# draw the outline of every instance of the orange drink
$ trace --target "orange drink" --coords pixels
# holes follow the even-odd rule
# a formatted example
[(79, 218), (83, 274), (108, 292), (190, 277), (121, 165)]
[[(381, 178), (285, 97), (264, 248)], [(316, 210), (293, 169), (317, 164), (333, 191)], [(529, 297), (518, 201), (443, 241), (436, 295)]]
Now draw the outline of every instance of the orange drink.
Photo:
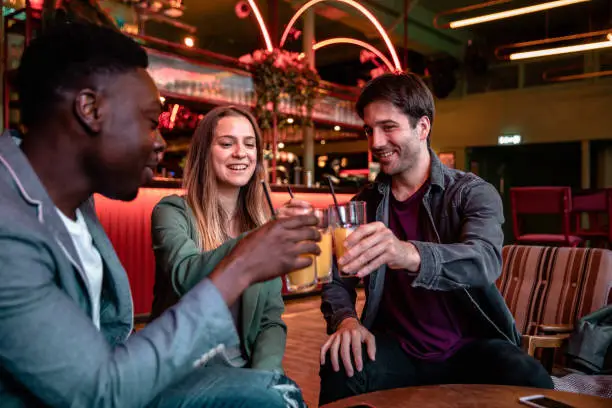
[(316, 257), (317, 281), (324, 283), (330, 282), (332, 278), (332, 260), (333, 256), (332, 233), (329, 228), (321, 232), (322, 238), (318, 244), (321, 251), (320, 255)]
[(334, 229), (334, 243), (335, 251), (337, 259), (340, 259), (344, 254), (346, 250), (344, 243), (346, 239), (357, 227), (338, 227)]
[[(337, 261), (345, 255), (346, 249), (344, 245), (347, 237), (361, 225), (366, 224), (366, 202), (353, 201), (337, 206), (333, 205), (329, 207), (330, 224), (333, 229), (333, 238), (335, 251)], [(342, 271), (339, 267), (339, 271), (342, 275)], [(352, 276), (346, 274), (343, 276)]]
[[(316, 263), (314, 259), (311, 265), (307, 267), (297, 270), (291, 272), (286, 275), (286, 284), (288, 291), (292, 292), (303, 291), (313, 288), (316, 284)], [(303, 255), (306, 257), (313, 258), (312, 255)]]
[(320, 251), (320, 255), (316, 257), (317, 281), (321, 283), (329, 283), (332, 279), (332, 264), (333, 254), (332, 233), (329, 224), (329, 211), (326, 209), (314, 209), (313, 213), (318, 218), (318, 228), (321, 235), (321, 240), (318, 244)]

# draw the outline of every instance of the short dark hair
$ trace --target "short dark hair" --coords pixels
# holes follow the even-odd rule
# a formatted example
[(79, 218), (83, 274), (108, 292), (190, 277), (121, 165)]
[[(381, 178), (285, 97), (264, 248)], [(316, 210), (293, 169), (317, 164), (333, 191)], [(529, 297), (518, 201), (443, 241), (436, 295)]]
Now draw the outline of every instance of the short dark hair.
[(97, 75), (124, 73), (148, 67), (148, 57), (144, 49), (130, 38), (113, 29), (91, 24), (71, 22), (55, 25), (33, 40), (24, 51), (17, 74), (17, 87), (19, 92), (21, 111), (21, 121), (27, 127), (52, 116), (54, 104), (59, 100), (62, 90), (72, 90), (92, 85), (88, 82)]
[(408, 73), (390, 73), (384, 74), (375, 78), (366, 84), (359, 97), (356, 104), (356, 109), (359, 116), (363, 119), (365, 107), (371, 103), (378, 101), (385, 101), (391, 103), (408, 116), (411, 126), (416, 126), (417, 120), (424, 116), (428, 117), (433, 126), (435, 110), (433, 95), (425, 83), (415, 73)]

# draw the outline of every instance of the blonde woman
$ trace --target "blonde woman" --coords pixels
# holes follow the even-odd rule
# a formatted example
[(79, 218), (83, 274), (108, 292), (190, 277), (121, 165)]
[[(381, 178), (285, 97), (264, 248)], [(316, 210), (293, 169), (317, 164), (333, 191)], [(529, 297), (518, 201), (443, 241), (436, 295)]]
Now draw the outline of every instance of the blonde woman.
[[(249, 112), (233, 106), (215, 108), (203, 118), (195, 131), (187, 158), (184, 179), (185, 197), (174, 195), (161, 199), (152, 213), (152, 234), (156, 265), (156, 277), (152, 315), (153, 319), (178, 301), (180, 297), (214, 270), (216, 265), (229, 253), (245, 233), (264, 224), (270, 217), (261, 182), (264, 176), (262, 137), (254, 118)], [(286, 327), (281, 318), (284, 308), (281, 278), (270, 281), (254, 285), (245, 291), (241, 299), (230, 308), (240, 340), (240, 350), (236, 351), (235, 361), (244, 361), (245, 367), (282, 372), (281, 364), (286, 344)], [(289, 206), (280, 211), (282, 216), (291, 215), (294, 211)]]

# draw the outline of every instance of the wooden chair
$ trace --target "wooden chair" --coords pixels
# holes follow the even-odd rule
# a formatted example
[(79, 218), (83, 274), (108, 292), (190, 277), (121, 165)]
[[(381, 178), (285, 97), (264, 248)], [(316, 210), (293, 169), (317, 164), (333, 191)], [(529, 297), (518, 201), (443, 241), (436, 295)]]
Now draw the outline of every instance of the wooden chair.
[[(571, 195), (571, 191), (569, 187), (516, 187), (510, 189), (513, 224), (513, 229), (516, 241), (521, 244), (529, 244), (533, 245), (542, 244), (550, 244), (560, 246), (577, 247), (582, 241), (581, 237), (571, 234), (570, 214), (572, 209)], [(525, 233), (522, 227), (522, 215), (558, 215), (561, 223), (561, 233)]]
[[(553, 350), (560, 348), (573, 330), (575, 324), (578, 319), (612, 302), (612, 250), (589, 248), (550, 247), (511, 245), (503, 248), (503, 265), (502, 274), (497, 284), (523, 336), (523, 349), (533, 357), (538, 348)], [(548, 368), (552, 369), (552, 358)]]

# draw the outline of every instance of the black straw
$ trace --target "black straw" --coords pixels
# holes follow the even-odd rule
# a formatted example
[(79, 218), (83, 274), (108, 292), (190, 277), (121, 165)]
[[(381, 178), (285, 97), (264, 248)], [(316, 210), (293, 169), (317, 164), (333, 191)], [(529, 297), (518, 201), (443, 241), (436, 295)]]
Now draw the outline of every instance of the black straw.
[(294, 194), (290, 186), (288, 184), (287, 186), (287, 190), (289, 194), (291, 199), (295, 198), (294, 197)]
[(327, 177), (331, 193), (333, 198), (334, 204), (338, 217), (339, 220), (342, 225), (346, 224), (345, 223), (342, 217), (339, 209), (339, 205), (334, 190), (333, 184), (330, 176)]
[(261, 183), (271, 212), (273, 220), (275, 217), (275, 212), (273, 204), (271, 198), (270, 193), (268, 189), (267, 184), (266, 185), (265, 180), (261, 180)]

